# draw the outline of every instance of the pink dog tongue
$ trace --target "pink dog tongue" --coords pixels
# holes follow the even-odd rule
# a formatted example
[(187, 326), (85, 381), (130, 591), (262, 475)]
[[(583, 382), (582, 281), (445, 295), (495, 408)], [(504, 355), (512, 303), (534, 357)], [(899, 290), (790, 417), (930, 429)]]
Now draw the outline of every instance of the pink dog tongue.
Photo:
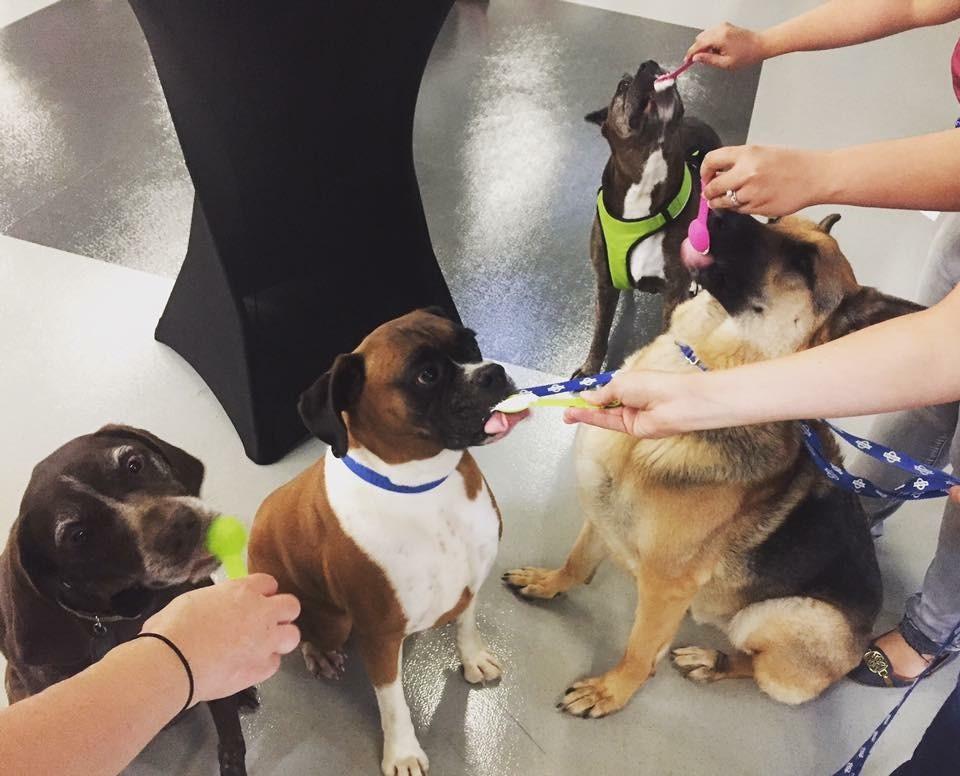
[(681, 244), (680, 253), (681, 260), (686, 268), (691, 271), (700, 270), (710, 266), (713, 262), (713, 258), (709, 253), (705, 254), (701, 253), (694, 248), (689, 238), (685, 238)]
[(528, 409), (522, 412), (518, 413), (512, 413), (494, 412), (487, 421), (484, 428), (485, 433), (492, 436), (498, 436), (503, 435), (511, 431), (514, 427), (531, 415)]
[(484, 427), (484, 432), (490, 435), (500, 434), (509, 430), (510, 424), (505, 413), (499, 412), (494, 412), (487, 421)]

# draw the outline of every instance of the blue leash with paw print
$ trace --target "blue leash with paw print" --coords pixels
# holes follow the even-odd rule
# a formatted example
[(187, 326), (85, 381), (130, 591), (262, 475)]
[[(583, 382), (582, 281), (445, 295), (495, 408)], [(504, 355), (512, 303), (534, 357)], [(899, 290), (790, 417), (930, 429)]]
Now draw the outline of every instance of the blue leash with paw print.
[[(824, 452), (822, 443), (818, 435), (808, 422), (799, 422), (807, 452), (825, 475), (838, 486), (854, 494), (883, 499), (910, 500), (946, 497), (950, 488), (960, 485), (960, 481), (941, 470), (928, 467), (906, 454), (872, 441), (855, 436), (825, 420), (820, 420), (824, 425), (847, 442), (873, 458), (912, 474), (909, 479), (892, 490), (881, 488), (865, 478), (852, 475), (845, 468), (830, 461)], [(690, 346), (677, 342), (677, 346), (687, 361), (702, 371), (709, 371)]]

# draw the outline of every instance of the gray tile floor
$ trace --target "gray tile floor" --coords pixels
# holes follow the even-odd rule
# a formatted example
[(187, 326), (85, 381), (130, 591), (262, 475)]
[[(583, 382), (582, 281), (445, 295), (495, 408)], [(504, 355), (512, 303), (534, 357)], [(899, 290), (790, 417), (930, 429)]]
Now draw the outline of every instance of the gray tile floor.
[[(0, 230), (31, 242), (0, 236), (0, 364), (0, 536), (7, 530), (33, 463), (66, 439), (113, 419), (144, 425), (198, 453), (209, 465), (205, 496), (225, 510), (251, 518), (262, 497), (320, 454), (319, 444), (305, 445), (279, 464), (259, 468), (246, 460), (222, 410), (194, 372), (150, 336), (170, 286), (171, 261), (182, 255), (189, 215), (189, 182), (171, 147), (172, 133), (131, 15), (118, 0), (65, 0), (0, 29)], [(586, 334), (582, 307), (589, 299), (584, 249), (594, 187), (604, 148), (580, 115), (604, 102), (619, 73), (649, 55), (676, 62), (694, 28), (729, 19), (746, 25), (766, 24), (815, 4), (810, 0), (772, 3), (594, 0), (577, 5), (550, 0), (494, 1), (487, 16), (481, 4), (462, 5), (445, 29), (432, 64), (418, 123), (418, 157), (433, 237), (467, 319), (479, 319), (484, 350), (526, 365), (559, 372), (578, 360)], [(470, 691), (456, 675), (450, 632), (428, 633), (409, 644), (405, 675), (416, 724), (436, 774), (685, 774), (827, 774), (854, 750), (898, 696), (842, 683), (815, 702), (794, 710), (772, 703), (746, 682), (694, 687), (665, 666), (622, 713), (597, 723), (557, 715), (552, 706), (570, 679), (609, 666), (624, 643), (633, 605), (629, 582), (613, 568), (603, 568), (592, 586), (551, 605), (522, 604), (491, 580), (481, 595), (482, 628), (509, 668), (498, 687)], [(831, 146), (950, 127), (959, 110), (951, 95), (946, 61), (960, 30), (953, 24), (855, 50), (793, 57), (764, 65), (748, 136), (752, 142)], [(379, 754), (376, 704), (355, 661), (340, 686), (313, 682), (295, 658), (263, 688), (264, 708), (245, 722), (251, 774), (376, 773)], [(478, 456), (503, 508), (507, 528), (497, 568), (561, 561), (580, 524), (571, 481), (570, 432), (547, 410), (508, 440)], [(909, 297), (933, 226), (923, 215), (847, 208), (836, 232), (863, 280)], [(881, 627), (897, 620), (906, 594), (916, 589), (936, 540), (936, 505), (909, 505), (878, 545), (887, 593)], [(200, 711), (156, 740), (128, 771), (136, 776), (215, 773), (213, 727)], [(878, 748), (866, 773), (885, 774), (906, 757), (957, 675), (951, 667), (920, 688)], [(724, 130), (729, 141), (742, 140), (755, 84), (714, 78), (688, 84), (689, 105), (732, 104)], [(493, 258), (546, 267), (555, 255), (556, 267), (537, 288)], [(638, 300), (624, 330), (643, 338), (657, 316), (649, 300)], [(678, 640), (718, 644), (716, 634), (687, 622)], [(423, 133), (459, 118), (458, 129), (441, 141)], [(544, 336), (539, 306), (565, 322)], [(502, 184), (525, 193), (518, 206), (504, 197)], [(535, 374), (515, 366), (519, 382), (533, 381)], [(914, 88), (897, 89), (908, 67)], [(641, 13), (663, 25), (609, 11)], [(40, 0), (17, 0), (28, 11)]]

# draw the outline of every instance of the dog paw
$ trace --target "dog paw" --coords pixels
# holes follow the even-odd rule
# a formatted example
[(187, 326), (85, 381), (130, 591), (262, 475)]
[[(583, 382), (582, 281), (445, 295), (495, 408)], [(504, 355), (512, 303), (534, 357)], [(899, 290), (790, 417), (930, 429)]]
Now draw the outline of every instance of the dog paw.
[(486, 684), (497, 680), (502, 676), (503, 670), (498, 658), (487, 651), (483, 650), (475, 655), (463, 659), (463, 675), (466, 681), (471, 684)]
[(532, 599), (552, 599), (567, 589), (561, 583), (561, 576), (559, 571), (540, 568), (524, 567), (505, 572), (501, 578), (504, 584), (523, 598)]
[(256, 712), (261, 706), (257, 688), (253, 686), (241, 691), (235, 695), (238, 705), (238, 709), (243, 713)]
[(301, 650), (307, 670), (316, 678), (322, 677), (327, 679), (336, 680), (343, 676), (346, 666), (346, 654), (338, 650), (334, 650), (323, 652), (318, 650), (308, 642), (304, 642), (301, 646)]
[(563, 699), (557, 704), (557, 708), (564, 712), (583, 718), (594, 719), (603, 717), (622, 709), (639, 687), (639, 683), (623, 678), (612, 671), (602, 676), (590, 678), (575, 683), (565, 691)]
[(575, 370), (571, 375), (570, 379), (573, 380), (581, 379), (581, 378), (598, 374), (601, 370), (601, 364), (594, 364), (590, 362), (585, 362), (582, 366)]
[(429, 760), (421, 747), (414, 741), (411, 745), (394, 747), (391, 751), (385, 751), (382, 763), (382, 773), (386, 776), (425, 776), (429, 768)]
[(218, 748), (218, 755), (220, 776), (247, 776), (245, 764), (245, 748), (242, 741), (239, 746), (228, 746), (220, 745)]
[(693, 681), (702, 683), (714, 681), (721, 678), (720, 667), (725, 656), (716, 650), (697, 647), (683, 647), (672, 650), (671, 655), (671, 660), (674, 666), (687, 678)]

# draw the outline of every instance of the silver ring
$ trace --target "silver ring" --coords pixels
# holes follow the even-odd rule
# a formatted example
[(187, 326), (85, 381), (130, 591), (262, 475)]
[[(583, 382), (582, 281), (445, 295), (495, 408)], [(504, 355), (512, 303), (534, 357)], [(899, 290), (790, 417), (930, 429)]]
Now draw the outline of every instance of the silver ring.
[(737, 191), (731, 189), (726, 191), (726, 197), (732, 202), (735, 207), (740, 205), (737, 195)]

